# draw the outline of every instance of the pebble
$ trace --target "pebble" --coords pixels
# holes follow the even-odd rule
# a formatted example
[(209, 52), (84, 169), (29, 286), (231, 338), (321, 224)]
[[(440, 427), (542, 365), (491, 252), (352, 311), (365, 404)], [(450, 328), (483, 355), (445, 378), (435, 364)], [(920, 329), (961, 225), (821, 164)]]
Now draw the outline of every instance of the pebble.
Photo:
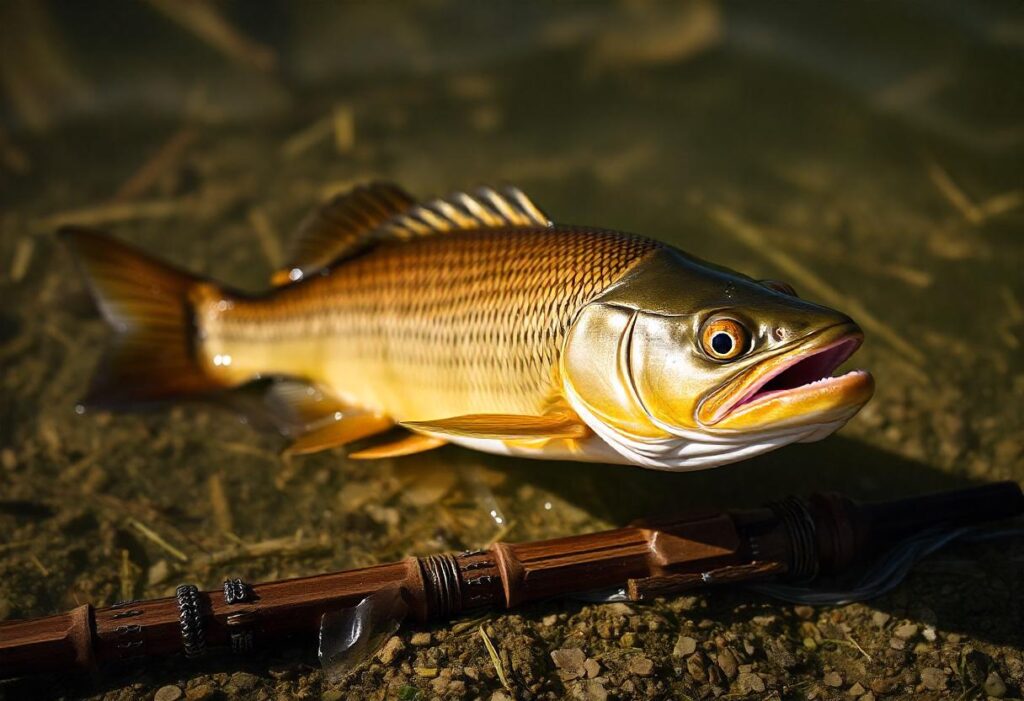
[(717, 659), (717, 664), (727, 678), (731, 680), (736, 678), (738, 671), (738, 666), (736, 658), (729, 649), (724, 649), (719, 652)]
[(869, 691), (860, 697), (860, 701), (875, 701), (875, 696), (873, 692)]
[(798, 617), (802, 619), (807, 620), (811, 619), (814, 615), (814, 608), (810, 606), (801, 605), (794, 607), (794, 611)]
[(596, 678), (600, 673), (600, 665), (594, 658), (588, 658), (584, 664), (584, 668), (587, 678)]
[(707, 676), (701, 653), (696, 653), (687, 658), (687, 670), (690, 676), (697, 681), (700, 682), (706, 681)]
[(584, 701), (607, 701), (608, 697), (608, 691), (601, 683), (595, 680), (588, 680), (583, 683), (579, 689), (581, 693), (576, 696)]
[(746, 694), (753, 693), (761, 693), (765, 691), (766, 687), (764, 682), (759, 675), (749, 672), (741, 672), (737, 678), (736, 683), (739, 691)]
[(927, 641), (931, 642), (935, 642), (937, 638), (936, 630), (933, 627), (929, 626), (922, 631), (922, 635)]
[(879, 611), (875, 611), (872, 615), (871, 619), (874, 625), (880, 628), (884, 627), (888, 622), (891, 618), (891, 615), (885, 612)]
[(843, 684), (843, 677), (837, 672), (833, 671), (825, 674), (823, 678), (824, 684), (830, 687), (837, 688), (841, 687)]
[(183, 693), (180, 687), (173, 685), (168, 685), (160, 688), (156, 693), (154, 697), (154, 701), (176, 701), (182, 697)]
[(697, 640), (691, 637), (681, 635), (678, 638), (673, 649), (673, 655), (677, 657), (686, 657), (696, 651), (697, 645)]
[(229, 683), (233, 685), (241, 691), (247, 691), (253, 689), (256, 685), (259, 679), (253, 674), (242, 672), (237, 672), (230, 675)]
[(894, 635), (902, 640), (907, 641), (913, 638), (917, 635), (919, 629), (918, 625), (908, 622), (897, 627), (894, 631)]
[(625, 632), (619, 640), (619, 645), (624, 648), (632, 648), (636, 646), (637, 639), (635, 634), (631, 632)]
[(906, 646), (906, 641), (895, 637), (891, 638), (889, 643), (891, 648), (895, 650), (904, 650)]
[(382, 664), (387, 665), (392, 664), (395, 660), (404, 650), (404, 644), (400, 637), (396, 636), (392, 636), (380, 650), (376, 655)]
[(432, 639), (430, 632), (422, 631), (413, 634), (410, 639), (410, 642), (413, 646), (420, 647), (430, 646)]
[(628, 664), (628, 671), (639, 676), (650, 676), (654, 670), (654, 664), (652, 660), (646, 657), (633, 657)]
[(560, 677), (564, 680), (569, 680), (579, 678), (585, 674), (585, 670), (584, 666), (586, 659), (584, 652), (579, 647), (553, 650), (550, 655), (555, 665), (560, 671)]
[(1007, 694), (1007, 686), (1000, 676), (997, 671), (991, 671), (987, 677), (983, 685), (984, 691), (989, 697), (1002, 698)]
[(492, 693), (489, 701), (511, 701), (510, 697), (503, 691), (498, 690)]
[(926, 667), (920, 671), (920, 678), (924, 687), (930, 690), (941, 690), (946, 688), (947, 682), (947, 675), (943, 670), (933, 667)]
[(556, 614), (550, 614), (543, 617), (542, 622), (543, 626), (549, 627), (554, 626), (557, 622), (558, 618)]
[(185, 690), (185, 696), (188, 701), (206, 701), (214, 696), (216, 692), (215, 688), (212, 685), (204, 683)]
[(866, 691), (866, 690), (858, 681), (848, 689), (847, 692), (850, 695), (856, 697), (862, 696)]

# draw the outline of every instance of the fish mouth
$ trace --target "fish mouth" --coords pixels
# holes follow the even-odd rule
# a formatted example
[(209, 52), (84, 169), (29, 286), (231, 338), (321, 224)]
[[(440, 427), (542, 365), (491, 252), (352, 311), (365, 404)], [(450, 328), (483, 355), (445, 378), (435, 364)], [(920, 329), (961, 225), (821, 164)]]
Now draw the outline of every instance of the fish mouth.
[(863, 343), (863, 334), (855, 324), (842, 324), (822, 330), (793, 348), (779, 352), (752, 367), (707, 398), (698, 409), (698, 419), (703, 425), (721, 428), (747, 428), (755, 426), (807, 423), (809, 418), (821, 422), (848, 418), (870, 399), (873, 392), (873, 377), (865, 370), (854, 370), (838, 376), (832, 375)]

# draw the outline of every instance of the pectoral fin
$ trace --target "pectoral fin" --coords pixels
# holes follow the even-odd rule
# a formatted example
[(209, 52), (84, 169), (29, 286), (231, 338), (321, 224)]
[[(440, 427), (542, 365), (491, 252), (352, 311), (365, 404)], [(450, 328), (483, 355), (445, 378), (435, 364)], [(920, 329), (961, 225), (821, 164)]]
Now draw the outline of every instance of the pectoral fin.
[(473, 414), (435, 420), (402, 422), (402, 426), (414, 430), (442, 436), (456, 436), (485, 439), (517, 440), (568, 438), (583, 438), (589, 434), (589, 429), (574, 413), (562, 412), (539, 416), (504, 414)]
[(398, 440), (369, 448), (349, 454), (348, 457), (353, 459), (366, 460), (404, 456), (431, 450), (447, 444), (446, 439), (420, 434), (410, 434)]
[(374, 414), (362, 413), (349, 415), (341, 415), (337, 418), (328, 419), (326, 424), (315, 428), (299, 437), (284, 451), (286, 455), (303, 455), (341, 446), (388, 430), (394, 425), (390, 419)]

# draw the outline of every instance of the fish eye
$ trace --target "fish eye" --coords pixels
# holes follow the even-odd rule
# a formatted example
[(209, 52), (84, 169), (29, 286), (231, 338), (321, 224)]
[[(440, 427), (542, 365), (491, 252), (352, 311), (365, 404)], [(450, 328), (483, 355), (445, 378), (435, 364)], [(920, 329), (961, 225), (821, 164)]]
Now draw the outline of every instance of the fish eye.
[(704, 325), (701, 334), (701, 342), (704, 352), (711, 358), (717, 360), (732, 360), (749, 350), (751, 338), (750, 334), (742, 324), (732, 318), (717, 318), (709, 321)]
[(761, 280), (761, 284), (775, 291), (798, 298), (798, 295), (793, 287), (789, 284), (785, 282), (774, 280), (766, 280)]

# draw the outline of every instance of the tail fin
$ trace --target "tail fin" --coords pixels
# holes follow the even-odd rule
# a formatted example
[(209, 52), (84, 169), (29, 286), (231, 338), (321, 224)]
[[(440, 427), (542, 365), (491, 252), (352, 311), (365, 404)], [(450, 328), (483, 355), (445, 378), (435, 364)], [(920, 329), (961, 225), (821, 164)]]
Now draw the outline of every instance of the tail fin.
[(113, 344), (96, 374), (84, 402), (92, 405), (119, 406), (207, 394), (223, 386), (205, 372), (198, 359), (197, 336), (190, 293), (203, 279), (156, 260), (138, 250), (98, 232), (76, 227), (64, 227), (57, 233), (73, 253), (102, 314), (115, 331)]

